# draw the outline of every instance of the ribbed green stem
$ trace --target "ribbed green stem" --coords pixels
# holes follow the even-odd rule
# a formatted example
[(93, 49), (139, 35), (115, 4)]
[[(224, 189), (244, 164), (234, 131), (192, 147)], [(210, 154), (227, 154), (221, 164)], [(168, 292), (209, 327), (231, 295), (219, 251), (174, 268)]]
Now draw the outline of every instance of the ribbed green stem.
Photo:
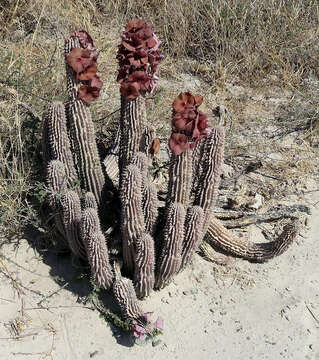
[(93, 123), (92, 121), (90, 112), (87, 106), (80, 99), (67, 103), (67, 113), (69, 124), (69, 129), (71, 137), (72, 148), (74, 152), (76, 166), (81, 183), (81, 187), (88, 191), (93, 193), (100, 207), (102, 194), (105, 181), (97, 148)]
[(109, 259), (107, 246), (105, 237), (101, 231), (99, 217), (96, 209), (90, 207), (83, 210), (81, 221), (81, 232), (82, 240), (85, 246), (92, 274), (99, 287), (104, 289), (108, 289), (112, 286), (113, 280), (113, 274)]
[(94, 208), (92, 209), (98, 210), (98, 208), (96, 200), (94, 194), (90, 192), (86, 192), (82, 198), (81, 201), (81, 206), (83, 210), (90, 208)]
[(141, 94), (138, 98), (132, 100), (128, 100), (121, 96), (121, 109), (120, 132), (121, 139), (120, 142), (120, 153), (119, 160), (120, 178), (122, 173), (126, 166), (130, 163), (132, 158), (137, 152), (145, 150), (145, 142), (144, 135), (146, 127), (146, 116), (145, 99)]
[(123, 179), (121, 189), (121, 226), (123, 246), (123, 261), (125, 270), (132, 274), (134, 273), (136, 252), (136, 241), (145, 231), (144, 215), (142, 209), (142, 179), (140, 171), (136, 165), (128, 165), (123, 174)]
[(49, 105), (43, 121), (43, 139), (42, 137), (44, 163), (46, 167), (51, 160), (58, 160), (63, 163), (69, 189), (73, 187), (78, 181), (73, 159), (67, 129), (67, 123), (64, 105), (60, 102), (54, 102)]
[[(78, 93), (80, 86), (81, 85), (79, 80), (77, 80), (76, 74), (74, 70), (66, 63), (65, 62), (66, 66), (67, 87), (67, 91), (69, 96), (69, 101), (72, 101), (77, 99)], [(71, 52), (73, 48), (81, 48), (81, 46), (78, 38), (73, 36), (65, 40), (64, 49), (64, 50), (65, 57)]]
[(158, 205), (157, 190), (155, 185), (150, 182), (148, 177), (149, 173), (148, 171), (149, 163), (150, 162), (147, 156), (141, 152), (137, 152), (132, 158), (131, 163), (137, 166), (140, 172), (142, 180), (142, 204), (145, 226), (146, 232), (153, 234), (154, 232), (158, 214)]
[(70, 248), (72, 252), (76, 257), (86, 259), (86, 252), (81, 239), (80, 234), (81, 210), (80, 199), (76, 192), (69, 190), (60, 198), (60, 205), (62, 222), (64, 226), (65, 234), (67, 240)]
[(115, 298), (121, 309), (123, 316), (128, 319), (138, 319), (143, 315), (143, 311), (140, 306), (138, 302), (132, 281), (126, 278), (122, 277), (120, 271), (115, 267), (115, 280), (113, 284), (113, 291)]
[(54, 218), (57, 229), (61, 235), (65, 238), (65, 242), (67, 243), (64, 226), (61, 215), (60, 202), (59, 200), (63, 195), (66, 190), (67, 180), (64, 166), (62, 162), (58, 160), (53, 160), (48, 163), (46, 170), (46, 184), (48, 188), (48, 202), (50, 206), (54, 213)]
[(154, 241), (152, 237), (147, 233), (143, 233), (141, 237), (137, 240), (136, 247), (136, 255), (134, 280), (136, 295), (137, 293), (138, 298), (143, 298), (149, 295), (152, 290), (154, 286), (154, 270), (155, 262), (154, 245)]
[(166, 224), (164, 230), (164, 238), (159, 261), (156, 271), (156, 281), (155, 286), (157, 289), (161, 288), (167, 284), (179, 269), (181, 264), (181, 253), (184, 236), (185, 209), (183, 204), (179, 203), (172, 203), (168, 208)]
[(157, 195), (157, 189), (155, 184), (148, 182), (147, 182), (144, 187), (143, 192), (143, 210), (145, 226), (145, 231), (153, 236), (154, 234), (158, 218), (158, 211), (159, 203)]
[(205, 239), (206, 242), (215, 246), (223, 250), (227, 253), (233, 255), (249, 260), (257, 262), (263, 262), (281, 254), (287, 249), (299, 233), (299, 225), (298, 220), (293, 220), (284, 226), (283, 231), (276, 240), (265, 243), (255, 243), (251, 242), (246, 239), (237, 237), (222, 225), (223, 224), (213, 216), (211, 219)]
[(199, 246), (202, 240), (203, 236), (203, 230), (204, 212), (202, 208), (198, 206), (193, 206), (188, 209), (185, 224), (185, 235), (182, 248), (182, 255), (181, 268), (183, 268), (189, 264), (195, 252)]
[(215, 202), (220, 181), (220, 171), (224, 156), (224, 139), (225, 135), (224, 131), (224, 127), (220, 126), (213, 127), (209, 136), (205, 139), (200, 177), (199, 178), (198, 186), (196, 190), (194, 205), (200, 206), (204, 211), (204, 215), (203, 232), (206, 233), (210, 220)]
[(168, 193), (167, 200), (168, 204), (176, 202), (180, 203), (187, 206), (189, 202), (191, 186), (192, 176), (192, 150), (190, 149), (176, 156), (172, 155), (169, 170), (169, 176)]

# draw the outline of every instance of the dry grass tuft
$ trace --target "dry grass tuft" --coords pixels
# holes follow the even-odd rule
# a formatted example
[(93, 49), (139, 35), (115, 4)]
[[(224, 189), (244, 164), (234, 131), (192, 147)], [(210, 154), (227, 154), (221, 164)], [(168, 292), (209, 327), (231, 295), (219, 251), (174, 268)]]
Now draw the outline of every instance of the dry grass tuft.
[(116, 19), (121, 25), (133, 17), (143, 17), (155, 24), (156, 30), (164, 42), (165, 51), (171, 56), (179, 58), (188, 57), (198, 60), (194, 67), (194, 72), (200, 72), (202, 67), (208, 66), (210, 71), (218, 77), (220, 73), (227, 72), (229, 76), (238, 75), (245, 81), (254, 81), (274, 72), (279, 73), (281, 81), (294, 84), (299, 82), (302, 77), (312, 72), (318, 75), (319, 65), (317, 54), (319, 30), (318, 26), (319, 12), (318, 2), (298, 0), (286, 1), (272, 1), (220, 0), (216, 1), (206, 0), (199, 0), (195, 2), (188, 2), (184, 0), (169, 1), (165, 0), (132, 0), (128, 1), (114, 0), (107, 2), (96, 0), (96, 3), (104, 13)]
[(34, 39), (37, 31), (60, 32), (67, 36), (70, 23), (85, 28), (90, 32), (103, 25), (105, 35), (112, 28), (122, 28), (126, 22), (135, 17), (146, 18), (154, 24), (157, 33), (163, 41), (165, 52), (170, 56), (178, 58), (189, 57), (197, 60), (193, 70), (200, 73), (205, 66), (217, 76), (226, 71), (229, 76), (238, 75), (245, 81), (253, 81), (275, 72), (280, 75), (280, 81), (295, 85), (306, 75), (319, 73), (318, 50), (319, 20), (319, 6), (316, 0), (267, 1), (263, 0), (251, 2), (244, 0), (199, 0), (195, 2), (188, 2), (184, 0), (169, 1), (165, 0), (112, 0), (108, 1), (96, 0), (85, 2), (79, 2), (56, 0), (52, 2), (46, 1), (17, 0), (6, 6), (3, 0), (1, 17), (4, 22), (3, 34), (7, 34), (15, 28), (21, 36), (32, 33)]
[[(200, 80), (200, 84), (190, 89), (204, 95), (212, 105), (217, 90), (230, 82), (268, 86), (272, 84), (292, 89), (300, 85), (305, 77), (317, 78), (319, 74), (318, 45), (319, 28), (318, 24), (319, 10), (318, 2), (309, 0), (274, 1), (262, 0), (251, 2), (243, 0), (200, 0), (196, 2), (157, 0), (90, 0), (85, 2), (60, 0), (0, 0), (0, 72), (2, 76), (0, 80), (0, 227), (11, 231), (6, 233), (8, 239), (21, 230), (21, 225), (37, 221), (36, 212), (30, 203), (42, 196), (34, 190), (36, 181), (41, 181), (41, 117), (48, 100), (65, 100), (64, 63), (61, 54), (64, 37), (68, 37), (74, 29), (86, 29), (92, 36), (101, 52), (99, 59), (100, 74), (104, 84), (102, 95), (92, 108), (97, 130), (104, 133), (110, 123), (118, 118), (119, 98), (115, 75), (117, 68), (115, 57), (120, 33), (127, 21), (135, 17), (142, 17), (153, 22), (155, 31), (163, 42), (163, 51), (166, 57), (161, 70), (162, 82), (155, 98), (150, 100), (149, 113), (156, 105), (157, 113), (149, 118), (166, 133), (170, 119), (170, 100), (190, 84), (184, 77), (186, 72)], [(306, 134), (313, 143), (318, 127), (318, 113), (310, 109), (311, 125)], [(241, 100), (232, 103), (223, 96), (227, 105), (240, 112), (243, 106)]]

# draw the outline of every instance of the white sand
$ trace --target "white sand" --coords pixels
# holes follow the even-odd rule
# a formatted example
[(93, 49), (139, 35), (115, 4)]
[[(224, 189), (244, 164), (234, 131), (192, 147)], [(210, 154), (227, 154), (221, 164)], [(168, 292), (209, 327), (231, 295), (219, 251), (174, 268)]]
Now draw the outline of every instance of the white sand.
[[(70, 258), (46, 254), (42, 258), (24, 241), (15, 251), (11, 245), (2, 249), (3, 255), (12, 261), (1, 258), (0, 269), (7, 272), (22, 285), (23, 294), (18, 295), (11, 280), (1, 273), (0, 298), (0, 358), (8, 360), (15, 359), (96, 360), (103, 359), (152, 359), (156, 360), (187, 359), (273, 359), (319, 359), (319, 209), (313, 206), (309, 226), (310, 230), (302, 233), (286, 253), (265, 264), (252, 264), (238, 259), (227, 268), (209, 263), (197, 256), (192, 267), (176, 277), (173, 283), (160, 292), (156, 292), (142, 304), (146, 311), (154, 311), (154, 321), (159, 314), (164, 318), (165, 331), (160, 345), (132, 346), (128, 335), (110, 326), (94, 311), (85, 308), (81, 302), (88, 293), (87, 283), (74, 279), (77, 272), (70, 266)], [(23, 323), (19, 340), (13, 338), (13, 323), (16, 319)], [(68, 283), (62, 290), (53, 276), (63, 276)], [(41, 304), (49, 310), (38, 309), (38, 301), (60, 289)], [(311, 195), (311, 203), (319, 202), (319, 197)]]

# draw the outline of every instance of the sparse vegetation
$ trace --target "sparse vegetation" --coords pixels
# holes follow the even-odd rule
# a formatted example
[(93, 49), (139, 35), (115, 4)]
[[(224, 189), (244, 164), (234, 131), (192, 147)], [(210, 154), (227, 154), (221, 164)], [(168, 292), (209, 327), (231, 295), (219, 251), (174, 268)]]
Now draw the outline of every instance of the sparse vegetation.
[[(319, 6), (316, 0), (262, 1), (249, 2), (242, 0), (219, 1), (201, 0), (192, 3), (181, 0), (168, 2), (164, 0), (108, 1), (95, 0), (83, 2), (57, 0), (50, 2), (24, 0), (0, 1), (0, 20), (3, 25), (0, 30), (0, 71), (2, 75), (0, 82), (0, 227), (5, 238), (10, 241), (29, 222), (38, 222), (37, 212), (33, 207), (39, 205), (39, 193), (34, 184), (41, 181), (41, 117), (47, 101), (65, 99), (65, 88), (59, 85), (64, 81), (64, 62), (59, 55), (64, 37), (68, 37), (74, 29), (86, 29), (91, 33), (101, 52), (99, 60), (101, 77), (105, 85), (100, 98), (94, 106), (93, 115), (99, 132), (104, 132), (117, 115), (116, 111), (119, 107), (118, 88), (115, 79), (117, 64), (115, 57), (118, 43), (118, 34), (127, 21), (135, 17), (146, 18), (154, 24), (156, 32), (163, 41), (163, 52), (167, 55), (161, 70), (161, 77), (171, 80), (169, 87), (161, 84), (155, 99), (157, 113), (151, 119), (158, 122), (162, 132), (161, 139), (167, 137), (167, 124), (170, 120), (170, 107), (172, 99), (181, 91), (185, 83), (179, 74), (188, 74), (201, 79), (202, 94), (207, 95), (208, 103), (215, 102), (219, 93), (234, 114), (234, 139), (242, 120), (236, 113), (241, 114), (246, 104), (242, 98), (232, 99), (224, 95), (227, 82), (262, 88), (274, 86), (301, 94), (307, 104), (306, 117), (303, 122), (299, 107), (292, 113), (290, 104), (285, 105), (293, 119), (289, 121), (286, 110), (281, 113), (286, 117), (280, 124), (289, 129), (290, 124), (295, 124), (302, 129), (309, 154), (316, 150), (318, 129), (318, 91), (307, 90), (305, 79), (318, 82), (319, 68), (318, 51), (319, 19)], [(288, 154), (296, 165), (290, 172), (294, 171), (296, 178), (301, 174), (312, 172), (318, 164), (294, 162), (292, 154)], [(229, 146), (229, 155), (241, 152), (240, 141), (234, 140), (233, 146)], [(301, 143), (296, 148), (300, 150)]]

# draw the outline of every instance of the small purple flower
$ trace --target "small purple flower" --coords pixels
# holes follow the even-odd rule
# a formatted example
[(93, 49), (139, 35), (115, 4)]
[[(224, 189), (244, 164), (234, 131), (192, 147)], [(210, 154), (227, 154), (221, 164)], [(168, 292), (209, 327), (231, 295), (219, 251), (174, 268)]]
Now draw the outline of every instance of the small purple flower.
[(155, 322), (152, 322), (151, 317), (152, 319), (153, 312), (148, 312), (143, 314), (143, 316), (139, 319), (132, 320), (130, 324), (131, 329), (135, 338), (135, 343), (139, 345), (144, 345), (151, 340), (152, 342), (156, 336), (162, 333), (164, 327), (163, 324), (163, 318), (159, 316)]
[(147, 324), (149, 324), (151, 322), (151, 318), (153, 314), (153, 312), (148, 312), (143, 315), (145, 319)]
[(146, 335), (146, 331), (145, 328), (139, 325), (138, 325), (136, 321), (132, 321), (131, 325), (131, 329), (132, 327), (134, 337), (142, 341), (145, 340)]
[(160, 315), (155, 322), (155, 325), (158, 330), (163, 331), (164, 327), (164, 321), (162, 317)]

